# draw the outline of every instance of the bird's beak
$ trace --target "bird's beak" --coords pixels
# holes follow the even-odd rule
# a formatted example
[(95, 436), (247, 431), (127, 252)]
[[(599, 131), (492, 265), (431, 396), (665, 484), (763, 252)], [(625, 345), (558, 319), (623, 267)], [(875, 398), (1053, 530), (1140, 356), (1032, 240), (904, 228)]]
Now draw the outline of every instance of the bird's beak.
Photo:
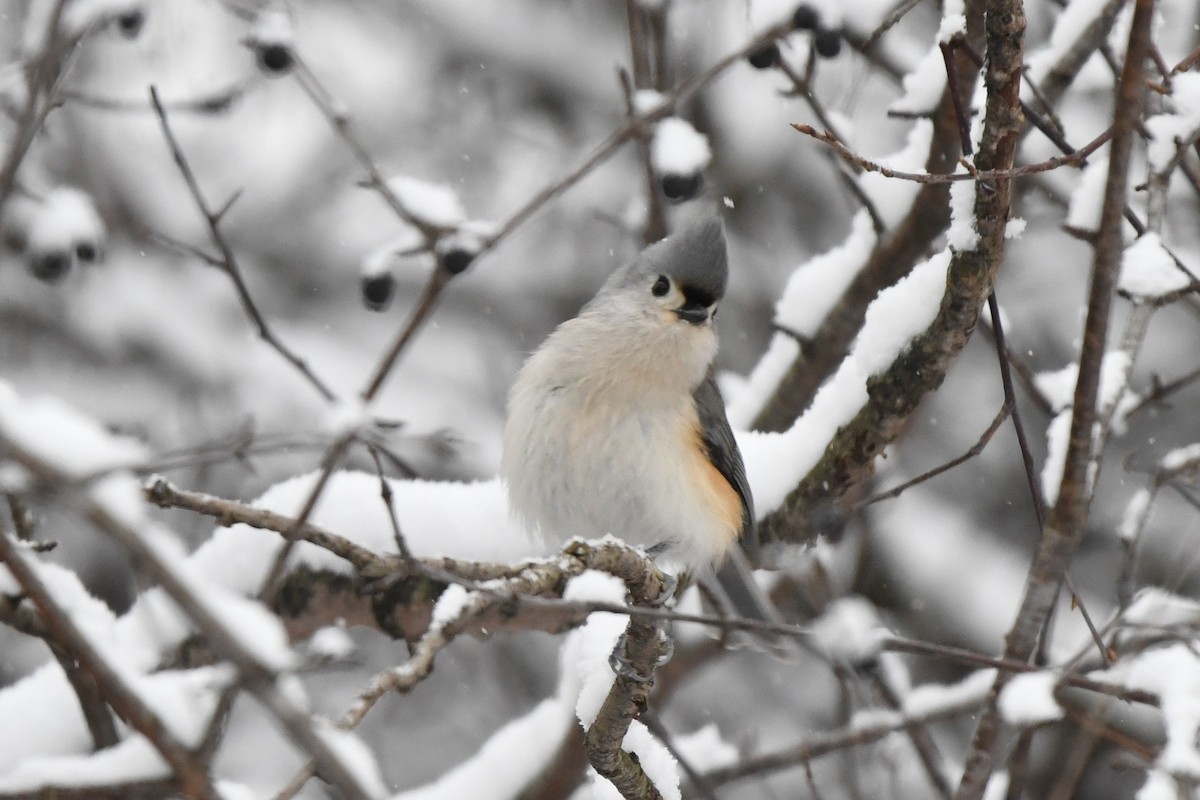
[(675, 310), (675, 312), (680, 319), (695, 325), (703, 324), (709, 320), (709, 307), (695, 302), (687, 303)]

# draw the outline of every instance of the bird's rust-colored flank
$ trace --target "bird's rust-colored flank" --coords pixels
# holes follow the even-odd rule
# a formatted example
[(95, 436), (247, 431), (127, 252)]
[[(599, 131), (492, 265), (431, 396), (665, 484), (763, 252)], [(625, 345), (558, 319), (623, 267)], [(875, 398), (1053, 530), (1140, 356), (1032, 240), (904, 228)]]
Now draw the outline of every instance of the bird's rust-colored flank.
[(723, 532), (727, 538), (712, 550), (723, 554), (728, 546), (739, 537), (743, 529), (744, 511), (741, 497), (728, 480), (705, 454), (705, 449), (698, 422), (693, 427), (695, 463), (694, 469), (697, 476), (697, 485), (701, 488), (714, 517), (721, 521)]

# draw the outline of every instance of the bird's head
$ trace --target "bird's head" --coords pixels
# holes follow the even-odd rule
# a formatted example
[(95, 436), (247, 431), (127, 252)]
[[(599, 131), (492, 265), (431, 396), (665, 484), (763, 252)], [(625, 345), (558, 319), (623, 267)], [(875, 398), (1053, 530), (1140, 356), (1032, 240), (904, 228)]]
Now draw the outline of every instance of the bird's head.
[(609, 298), (625, 300), (624, 305), (637, 306), (653, 314), (662, 322), (699, 326), (709, 326), (725, 291), (728, 273), (727, 256), (723, 227), (719, 218), (711, 216), (692, 223), (647, 248), (631, 262), (613, 274), (597, 296), (597, 302)]

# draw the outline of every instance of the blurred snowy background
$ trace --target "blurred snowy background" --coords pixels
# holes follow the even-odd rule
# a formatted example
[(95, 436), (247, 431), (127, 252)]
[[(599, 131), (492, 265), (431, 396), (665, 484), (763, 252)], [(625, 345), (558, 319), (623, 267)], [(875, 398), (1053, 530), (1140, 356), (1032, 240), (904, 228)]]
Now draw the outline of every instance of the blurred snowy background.
[[(276, 69), (263, 49), (263, 13), (283, 14), (288, 44), (342, 112), (381, 172), (450, 187), (468, 219), (502, 223), (540, 191), (568, 174), (627, 118), (618, 69), (629, 65), (627, 4), (594, 0), (295, 0), (284, 8), (234, 0), (107, 4), (117, 17), (89, 32), (67, 62), (52, 109), (25, 159), (2, 216), (8, 246), (0, 252), (0, 376), (25, 396), (56, 395), (114, 430), (144, 441), (172, 482), (246, 502), (284, 479), (315, 469), (330, 437), (328, 402), (254, 332), (227, 275), (185, 250), (214, 250), (148, 100), (155, 85), (200, 187), (213, 208), (238, 195), (221, 222), (251, 294), (275, 333), (340, 397), (358, 393), (407, 316), (435, 265), (431, 255), (394, 252), (413, 232), (370, 187), (363, 166), (289, 68)], [(647, 212), (644, 168), (632, 143), (539, 209), (454, 281), (378, 396), (373, 412), (403, 424), (390, 443), (416, 475), (471, 480), (495, 475), (507, 386), (525, 355), (587, 300), (609, 272), (639, 250)], [(904, 495), (851, 516), (845, 540), (819, 547), (826, 587), (787, 609), (800, 617), (819, 613), (831, 595), (862, 594), (904, 635), (995, 653), (1012, 619), (1038, 532), (1015, 439), (1006, 425), (979, 456)], [(825, 126), (783, 73), (738, 60), (676, 110), (707, 136), (712, 152), (703, 190), (726, 216), (732, 275), (720, 319), (722, 368), (731, 401), (769, 343), (775, 304), (795, 268), (847, 239), (858, 204), (828, 149), (791, 129), (793, 121)], [(557, 638), (528, 633), (457, 642), (414, 694), (385, 702), (363, 725), (393, 790), (420, 786), (471, 755), (499, 726), (532, 708), (555, 685)], [(835, 57), (810, 61), (810, 36), (792, 35), (781, 48), (789, 69), (812, 72), (811, 91), (852, 149), (873, 159), (902, 150), (914, 121), (886, 113), (935, 41), (943, 10), (933, 4), (854, 0), (816, 5), (826, 24), (861, 44), (896, 8), (912, 7), (869, 51), (843, 43)], [(1081, 173), (1064, 168), (1019, 185), (1014, 212), (1027, 226), (1009, 245), (997, 288), (1014, 357), (1033, 374), (1058, 370), (1077, 359), (1092, 249), (1062, 228)], [(859, 698), (814, 659), (741, 651), (690, 675), (659, 708), (666, 728), (687, 733), (716, 720), (725, 739), (754, 750), (836, 725)], [(1070, 574), (1094, 616), (1104, 620), (1114, 605), (1123, 552), (1117, 533), (1128, 502), (1163, 454), (1200, 438), (1200, 391), (1190, 382), (1163, 400), (1140, 405), (1106, 457), (1089, 530)], [(876, 488), (887, 488), (961, 454), (977, 440), (1003, 402), (994, 346), (981, 331), (881, 464)], [(791, 3), (668, 0), (667, 86), (695, 74), (792, 11)], [(1184, 488), (1160, 493), (1144, 536), (1138, 579), (1190, 597), (1200, 588), (1196, 499)], [(78, 572), (91, 591), (122, 612), (143, 587), (127, 559), (73, 516), (47, 507), (42, 525), (60, 545), (50, 558)], [(1143, 398), (1200, 367), (1200, 306), (1188, 299), (1158, 312), (1135, 364), (1131, 390)], [(218, 768), (266, 798), (304, 762), (254, 709), (238, 707)], [(1123, 52), (1129, 22), (1125, 8), (1056, 110), (1073, 144), (1080, 147), (1111, 123), (1114, 71), (1105, 58)], [(913, 796), (929, 788), (898, 742), (876, 751), (815, 767), (825, 796)], [(403, 658), (403, 646), (366, 631), (350, 631), (359, 648), (345, 665), (304, 675), (317, 711), (338, 714), (374, 672)], [(20, 111), (25, 79), (20, 68), (54, 3), (0, 0), (0, 106)], [(1170, 184), (1163, 235), (1182, 262), (1200, 270), (1200, 213), (1195, 186), (1179, 177)], [(1200, 43), (1200, 10), (1192, 0), (1163, 0), (1155, 40), (1164, 64), (1175, 65)], [(1129, 797), (1143, 780), (1102, 745), (1081, 778), (1077, 797)], [(1105, 3), (1030, 1), (1027, 56), (1063, 50), (1051, 34), (1066, 14), (1096, 15)], [(0, 628), (0, 686), (14, 682), (46, 658), (40, 642)], [(808, 797), (802, 770), (723, 788), (720, 797)], [(1062, 753), (1077, 752), (1069, 733), (1047, 733), (1031, 764), (1037, 786), (1052, 787)], [(1017, 388), (1040, 469), (1050, 411)], [(394, 275), (396, 298), (380, 312), (364, 307), (364, 278)], [(194, 547), (210, 537), (211, 521), (174, 514), (164, 519)], [(913, 659), (913, 680), (954, 680), (963, 670)], [(968, 720), (940, 737), (950, 761), (960, 757), (971, 727)], [(45, 256), (66, 241), (70, 271), (47, 281)], [(1028, 163), (1058, 154), (1035, 132), (1021, 151)], [(346, 466), (374, 470), (367, 453), (352, 451)], [(1129, 306), (1120, 306), (1113, 329), (1119, 337)], [(1146, 175), (1139, 149), (1132, 182)]]

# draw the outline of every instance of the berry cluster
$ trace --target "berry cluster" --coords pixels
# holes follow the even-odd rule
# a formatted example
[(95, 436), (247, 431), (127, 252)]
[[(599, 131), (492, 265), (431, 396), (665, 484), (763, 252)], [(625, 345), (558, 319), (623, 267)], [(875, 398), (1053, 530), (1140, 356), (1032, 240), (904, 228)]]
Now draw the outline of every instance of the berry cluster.
[[(811, 31), (814, 51), (822, 58), (833, 58), (840, 54), (842, 43), (842, 34), (839, 29), (826, 27), (821, 23), (819, 12), (807, 3), (802, 3), (793, 14), (793, 27), (797, 30)], [(780, 51), (777, 43), (771, 42), (748, 54), (747, 60), (755, 69), (768, 69), (778, 65), (780, 58)]]

